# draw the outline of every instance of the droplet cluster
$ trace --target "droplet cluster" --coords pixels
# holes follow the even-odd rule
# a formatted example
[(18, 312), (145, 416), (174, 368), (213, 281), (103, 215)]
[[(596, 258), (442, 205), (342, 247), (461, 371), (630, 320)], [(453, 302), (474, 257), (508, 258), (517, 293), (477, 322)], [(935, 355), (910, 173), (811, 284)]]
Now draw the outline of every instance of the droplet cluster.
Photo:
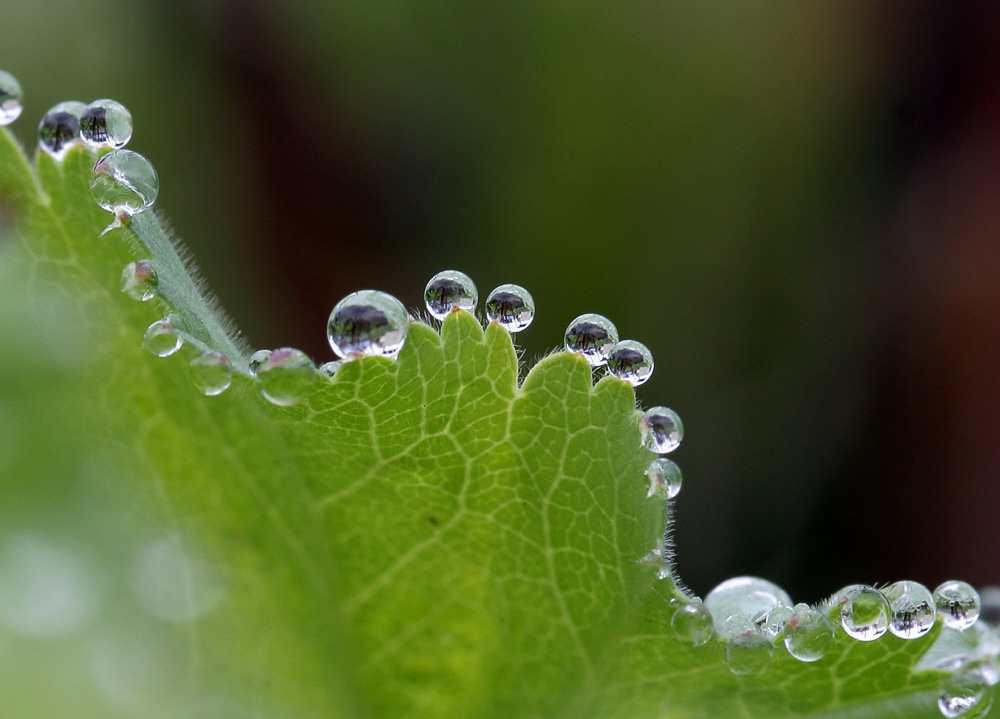
[[(82, 144), (93, 149), (120, 149), (132, 138), (133, 124), (131, 114), (122, 104), (110, 99), (99, 99), (87, 105), (77, 101), (67, 101), (59, 103), (46, 112), (39, 124), (38, 131), (39, 148), (56, 159), (61, 160), (71, 147)], [(18, 108), (20, 105), (20, 91), (17, 87)], [(4, 79), (0, 75), (0, 85)]]

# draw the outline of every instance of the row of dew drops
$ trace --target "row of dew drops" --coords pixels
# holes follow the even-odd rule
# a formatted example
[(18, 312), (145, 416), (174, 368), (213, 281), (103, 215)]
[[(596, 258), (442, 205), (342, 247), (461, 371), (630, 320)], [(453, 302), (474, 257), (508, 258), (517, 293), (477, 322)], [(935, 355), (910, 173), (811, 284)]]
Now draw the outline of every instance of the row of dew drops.
[[(990, 687), (1000, 681), (1000, 635), (996, 622), (1000, 617), (1000, 589), (992, 590), (986, 607), (975, 589), (962, 581), (943, 582), (933, 593), (918, 582), (901, 581), (880, 589), (865, 585), (850, 585), (816, 608), (794, 603), (784, 590), (765, 579), (739, 576), (721, 583), (703, 599), (677, 600), (671, 626), (680, 639), (696, 647), (705, 644), (716, 634), (725, 642), (726, 663), (734, 674), (744, 676), (765, 673), (773, 659), (775, 643), (782, 644), (791, 656), (806, 663), (821, 660), (835, 639), (835, 622), (853, 639), (873, 642), (888, 633), (907, 640), (926, 636), (940, 616), (945, 626), (932, 667), (953, 673), (943, 684), (937, 704), (943, 717), (982, 717), (990, 710)], [(289, 347), (252, 353), (248, 368), (267, 400), (282, 407), (295, 404), (310, 390), (318, 375), (333, 378), (342, 362), (365, 356), (397, 357), (405, 342), (410, 320), (404, 306), (395, 298), (377, 290), (353, 292), (334, 306), (327, 323), (327, 339), (339, 359), (316, 367), (303, 352)], [(39, 126), (39, 147), (58, 160), (76, 143), (112, 150), (98, 159), (92, 173), (91, 192), (98, 205), (115, 214), (118, 225), (154, 204), (159, 182), (152, 164), (140, 154), (122, 149), (132, 136), (132, 119), (127, 109), (111, 99), (90, 103), (62, 102), (46, 113)], [(650, 379), (654, 365), (651, 353), (641, 342), (620, 339), (613, 322), (598, 314), (584, 314), (570, 322), (564, 337), (565, 350), (581, 354), (594, 369), (606, 366), (610, 374), (636, 387)], [(680, 446), (684, 426), (675, 411), (657, 406), (644, 413), (639, 423), (643, 446), (658, 455), (647, 468), (648, 496), (673, 500), (681, 488), (681, 469), (664, 456)], [(473, 280), (459, 271), (444, 271), (431, 278), (423, 293), (427, 310), (437, 321), (456, 311), (476, 312), (478, 292)], [(526, 329), (534, 319), (535, 302), (526, 289), (509, 283), (492, 290), (485, 303), (486, 318), (513, 333)], [(234, 368), (228, 357), (209, 349), (190, 361), (191, 380), (207, 396), (221, 395), (231, 384)], [(178, 319), (170, 316), (152, 323), (144, 335), (143, 345), (159, 358), (176, 354), (185, 343)], [(121, 291), (142, 302), (156, 297), (158, 280), (153, 262), (139, 259), (123, 269)], [(14, 77), (0, 70), (0, 125), (9, 124), (21, 114), (21, 88)], [(643, 561), (657, 566), (660, 579), (670, 576), (662, 549), (654, 549)], [(977, 622), (984, 608), (992, 621)]]

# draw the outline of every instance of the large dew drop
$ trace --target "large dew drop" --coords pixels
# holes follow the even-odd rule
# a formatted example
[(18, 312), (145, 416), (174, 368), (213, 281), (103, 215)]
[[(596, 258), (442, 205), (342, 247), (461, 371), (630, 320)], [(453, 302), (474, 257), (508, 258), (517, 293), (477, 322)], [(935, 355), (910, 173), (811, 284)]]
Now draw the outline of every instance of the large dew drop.
[(928, 633), (933, 626), (936, 618), (936, 607), (931, 591), (921, 584), (913, 581), (898, 581), (886, 588), (884, 594), (889, 603), (891, 611), (889, 630), (896, 636), (906, 639), (918, 638)]
[(823, 657), (834, 639), (834, 629), (832, 624), (826, 616), (804, 604), (799, 604), (794, 607), (794, 614), (786, 621), (784, 636), (784, 645), (791, 656), (800, 661), (807, 662), (815, 662)]
[(666, 454), (675, 450), (680, 444), (683, 438), (683, 424), (679, 416), (671, 409), (664, 407), (654, 407), (645, 413), (640, 422), (640, 427), (643, 443), (647, 449), (658, 454)]
[(677, 608), (671, 620), (672, 629), (679, 640), (691, 646), (701, 646), (708, 642), (713, 634), (713, 618), (710, 612), (704, 605), (701, 600), (696, 599), (688, 603), (683, 604)]
[(873, 587), (864, 585), (852, 585), (838, 593), (839, 608), (841, 624), (844, 630), (851, 638), (862, 641), (874, 641), (883, 636), (887, 630), (891, 611), (888, 601), (884, 595)]
[(948, 719), (953, 719), (960, 717), (967, 719), (975, 719), (985, 716), (989, 711), (992, 701), (988, 683), (982, 675), (974, 670), (967, 672), (960, 672), (950, 677), (943, 683), (938, 702), (938, 707), (942, 715)]
[(646, 346), (634, 340), (624, 340), (615, 344), (609, 353), (607, 365), (611, 374), (635, 387), (645, 383), (651, 377), (654, 367), (652, 354)]
[(80, 119), (80, 135), (83, 141), (91, 147), (117, 149), (125, 146), (132, 137), (133, 127), (132, 116), (122, 104), (110, 99), (102, 99), (90, 103), (83, 112)]
[(327, 328), (327, 335), (330, 346), (339, 357), (347, 359), (364, 355), (390, 357), (395, 357), (403, 347), (408, 331), (408, 317), (404, 306), (395, 298), (384, 292), (372, 290), (362, 290), (349, 295), (335, 305), (329, 317)]
[(530, 293), (523, 287), (513, 284), (504, 284), (494, 289), (489, 295), (486, 301), (485, 310), (488, 321), (495, 322), (512, 333), (519, 332), (527, 328), (534, 319), (535, 309), (535, 303)]
[(157, 197), (159, 184), (158, 177), (154, 167), (143, 155), (126, 149), (113, 151), (101, 157), (93, 167), (90, 187), (92, 198), (104, 209), (112, 213), (131, 215), (141, 211), (152, 205)]
[(0, 70), (0, 126), (8, 125), (20, 116), (23, 108), (23, 96), (21, 87), (17, 79), (12, 75), (5, 71)]
[(619, 340), (619, 335), (616, 327), (610, 320), (600, 314), (584, 314), (574, 319), (569, 325), (565, 333), (564, 342), (567, 351), (581, 353), (592, 367), (599, 367), (606, 364), (612, 348)]
[(300, 401), (314, 384), (317, 373), (310, 358), (299, 350), (291, 348), (280, 348), (270, 352), (268, 357), (257, 368), (256, 375), (259, 382), (262, 395), (273, 404), (280, 406), (290, 406)]
[(478, 291), (472, 279), (467, 275), (459, 271), (447, 270), (436, 274), (427, 284), (424, 294), (425, 304), (429, 313), (437, 320), (442, 320), (453, 310), (464, 310), (471, 313), (475, 311), (478, 301)]
[(729, 579), (718, 585), (706, 596), (704, 603), (715, 619), (716, 632), (723, 636), (727, 636), (726, 627), (726, 620), (732, 617), (742, 618), (753, 625), (763, 622), (769, 614), (779, 606), (792, 606), (792, 599), (781, 587), (769, 581), (755, 577), (744, 576)]
[(190, 375), (193, 383), (205, 396), (216, 396), (221, 394), (230, 387), (233, 374), (233, 368), (231, 362), (225, 355), (212, 351), (208, 351), (194, 358), (190, 364)]
[(728, 668), (736, 676), (750, 676), (762, 674), (770, 667), (773, 659), (773, 645), (765, 636), (754, 630), (750, 629), (731, 635), (726, 642), (725, 655)]
[(39, 148), (58, 160), (62, 159), (71, 147), (79, 142), (79, 126), (81, 116), (86, 107), (82, 102), (72, 101), (66, 101), (58, 104), (50, 109), (41, 120), (38, 128)]
[(956, 580), (952, 580), (943, 583), (935, 589), (933, 595), (937, 610), (942, 614), (945, 625), (954, 629), (963, 630), (972, 626), (979, 617), (981, 602), (978, 592), (970, 585), (964, 582)]
[(143, 346), (150, 352), (159, 357), (167, 357), (177, 352), (183, 344), (183, 340), (176, 331), (170, 317), (154, 322), (147, 328), (143, 340)]
[(677, 464), (666, 458), (658, 458), (651, 463), (645, 473), (649, 481), (649, 486), (646, 498), (655, 498), (672, 499), (678, 495), (682, 485), (682, 473)]
[(123, 270), (121, 278), (121, 291), (133, 299), (146, 302), (156, 296), (156, 287), (158, 280), (157, 276), (150, 262), (145, 260), (140, 260), (128, 264)]

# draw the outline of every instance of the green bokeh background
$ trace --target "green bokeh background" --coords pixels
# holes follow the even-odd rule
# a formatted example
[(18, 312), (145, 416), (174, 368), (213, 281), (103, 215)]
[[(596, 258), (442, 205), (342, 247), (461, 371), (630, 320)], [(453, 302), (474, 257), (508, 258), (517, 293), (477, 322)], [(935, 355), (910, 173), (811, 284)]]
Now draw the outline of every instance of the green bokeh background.
[[(27, 108), (14, 130), (28, 144), (45, 109), (62, 100), (113, 97), (131, 108), (137, 127), (130, 147), (150, 157), (161, 177), (158, 208), (172, 221), (225, 306), (256, 347), (302, 347), (319, 363), (333, 358), (324, 338), (324, 319), (338, 298), (360, 288), (384, 289), (417, 308), (425, 281), (439, 269), (462, 269), (475, 278), (482, 294), (504, 281), (525, 285), (538, 301), (538, 319), (519, 339), (529, 360), (559, 345), (565, 324), (581, 312), (602, 312), (655, 353), (657, 372), (638, 392), (642, 405), (670, 405), (684, 418), (688, 435), (675, 458), (686, 474), (675, 531), (681, 576), (700, 594), (732, 574), (763, 574), (787, 587), (796, 600), (815, 601), (841, 584), (914, 578), (932, 586), (954, 574), (978, 584), (1000, 581), (997, 567), (979, 559), (1000, 549), (987, 520), (1000, 458), (988, 429), (1000, 419), (991, 404), (964, 409), (961, 397), (994, 398), (992, 371), (966, 378), (959, 369), (920, 364), (925, 357), (962, 357), (966, 338), (989, 335), (981, 366), (997, 356), (995, 225), (983, 220), (985, 255), (970, 255), (986, 276), (967, 303), (929, 313), (913, 300), (935, 295), (934, 274), (961, 244), (946, 221), (965, 206), (938, 208), (934, 191), (964, 121), (982, 103), (946, 108), (938, 100), (970, 97), (995, 67), (974, 54), (995, 13), (932, 2), (561, 2), (326, 2), (307, 0), (275, 2), (10, 0), (1, 11), (0, 66), (22, 80)], [(969, 175), (973, 207), (989, 207), (997, 176), (988, 133), (963, 154), (987, 159)], [(936, 370), (952, 373), (951, 391), (925, 401)], [(971, 306), (982, 322), (953, 337), (948, 328), (966, 326)], [(956, 83), (955, 74), (972, 66), (979, 72)]]

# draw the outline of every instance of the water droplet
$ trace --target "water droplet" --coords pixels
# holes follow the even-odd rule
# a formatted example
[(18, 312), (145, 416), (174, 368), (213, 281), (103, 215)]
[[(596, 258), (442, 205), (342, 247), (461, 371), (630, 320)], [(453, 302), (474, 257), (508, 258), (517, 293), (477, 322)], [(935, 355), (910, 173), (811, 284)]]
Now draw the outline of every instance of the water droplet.
[(608, 357), (608, 367), (611, 374), (635, 387), (641, 385), (651, 377), (654, 367), (652, 354), (646, 346), (634, 340), (623, 340), (614, 345)]
[(988, 713), (992, 700), (992, 696), (989, 691), (989, 686), (985, 679), (976, 671), (960, 672), (950, 677), (943, 683), (938, 702), (938, 706), (942, 715), (949, 719), (960, 717), (971, 719), (984, 716)]
[(736, 676), (750, 676), (762, 674), (770, 667), (773, 659), (773, 644), (765, 637), (754, 630), (747, 630), (729, 637), (726, 643), (725, 655), (728, 668)]
[(793, 615), (786, 621), (784, 640), (785, 647), (791, 656), (800, 661), (807, 662), (813, 662), (822, 659), (835, 637), (833, 625), (826, 616), (804, 604), (799, 604), (795, 606)]
[(331, 348), (341, 359), (363, 355), (393, 357), (397, 355), (403, 346), (408, 332), (408, 319), (406, 309), (397, 299), (386, 293), (373, 290), (362, 290), (349, 295), (335, 305), (328, 320), (327, 335)]
[(71, 147), (79, 142), (79, 120), (86, 107), (82, 102), (68, 101), (57, 104), (48, 111), (42, 119), (38, 128), (39, 146), (42, 150), (58, 160), (62, 158)]
[(716, 619), (716, 632), (725, 636), (725, 619), (736, 616), (745, 618), (751, 626), (763, 620), (775, 609), (780, 606), (792, 606), (792, 599), (781, 587), (769, 581), (755, 577), (743, 576), (729, 579), (716, 586), (706, 597), (704, 601), (705, 605)]
[(435, 319), (442, 320), (454, 309), (459, 309), (474, 312), (478, 302), (478, 291), (475, 284), (469, 276), (459, 271), (447, 270), (434, 275), (426, 286), (424, 294), (425, 303), (428, 311)]
[(254, 351), (250, 356), (248, 362), (248, 369), (252, 376), (256, 377), (259, 368), (262, 363), (267, 360), (271, 353), (271, 350), (265, 349)]
[(661, 580), (666, 579), (670, 576), (670, 569), (663, 552), (662, 548), (654, 548), (640, 559), (639, 563), (653, 568), (656, 574), (656, 578)]
[(336, 373), (341, 367), (342, 363), (338, 361), (330, 361), (323, 364), (318, 368), (320, 372), (329, 378), (333, 378)]
[(671, 625), (679, 640), (691, 646), (701, 646), (708, 642), (713, 634), (713, 618), (710, 612), (700, 600), (695, 599), (678, 607), (671, 620)]
[(771, 640), (777, 639), (785, 629), (786, 623), (794, 614), (794, 608), (783, 605), (776, 608), (768, 614), (766, 618), (760, 624), (758, 628), (760, 632), (766, 637)]
[(681, 443), (683, 436), (683, 424), (679, 416), (671, 409), (664, 407), (654, 407), (645, 413), (640, 422), (640, 429), (643, 443), (649, 450), (659, 454), (666, 454), (675, 450)]
[(121, 149), (110, 152), (99, 159), (93, 167), (90, 185), (91, 195), (100, 207), (116, 214), (130, 215), (139, 212), (152, 205), (157, 197), (159, 184), (158, 177), (154, 167), (143, 155), (126, 149)]
[(175, 623), (185, 623), (193, 621), (208, 614), (220, 604), (225, 595), (225, 589), (214, 567), (204, 560), (197, 558), (178, 536), (172, 535), (150, 543), (137, 553), (131, 569), (131, 586), (142, 607), (153, 616)]
[(533, 320), (535, 311), (535, 303), (529, 292), (523, 287), (513, 284), (504, 284), (493, 290), (487, 298), (485, 307), (487, 319), (492, 322), (496, 322), (510, 332), (520, 332), (529, 326)]
[(889, 630), (896, 636), (906, 639), (918, 638), (930, 631), (934, 624), (936, 617), (935, 603), (931, 593), (924, 585), (913, 581), (898, 581), (887, 587), (883, 593), (889, 603), (891, 611)]
[(864, 585), (852, 585), (838, 593), (840, 617), (842, 627), (849, 636), (860, 641), (873, 641), (884, 635), (888, 628), (889, 617), (891, 612), (889, 604), (884, 595), (873, 587)]
[(80, 119), (80, 135), (84, 142), (92, 147), (97, 148), (105, 147), (115, 149), (123, 147), (132, 138), (133, 126), (131, 113), (121, 104), (111, 99), (102, 99), (90, 103), (82, 113)]
[(21, 87), (17, 79), (12, 75), (0, 69), (0, 125), (8, 125), (20, 116), (23, 108), (23, 95)]
[(121, 278), (121, 291), (131, 297), (140, 301), (147, 301), (156, 296), (156, 287), (158, 280), (157, 276), (150, 262), (145, 260), (140, 260), (128, 264), (123, 270)]
[(215, 396), (219, 395), (229, 388), (232, 380), (233, 370), (230, 360), (223, 354), (212, 351), (208, 351), (194, 358), (190, 364), (190, 376), (195, 386), (207, 396)]
[(578, 317), (571, 322), (565, 333), (564, 343), (567, 351), (581, 353), (591, 366), (598, 367), (605, 365), (612, 349), (619, 339), (619, 335), (616, 327), (610, 320), (600, 314), (585, 314)]
[(148, 351), (160, 357), (167, 357), (178, 351), (183, 344), (183, 340), (178, 334), (169, 317), (168, 318), (154, 322), (146, 330), (143, 341), (143, 345)]
[(656, 459), (650, 464), (645, 473), (649, 481), (648, 498), (656, 497), (666, 499), (673, 499), (680, 491), (682, 483), (682, 476), (680, 468), (669, 459), (660, 457)]
[(979, 617), (981, 602), (978, 592), (970, 585), (957, 579), (943, 583), (935, 589), (933, 595), (937, 609), (942, 614), (945, 625), (954, 629), (963, 630), (973, 625)]
[(290, 406), (302, 399), (315, 382), (316, 372), (312, 362), (309, 357), (299, 350), (290, 348), (281, 348), (272, 351), (267, 358), (257, 368), (257, 376), (263, 396), (273, 404), (281, 406)]

